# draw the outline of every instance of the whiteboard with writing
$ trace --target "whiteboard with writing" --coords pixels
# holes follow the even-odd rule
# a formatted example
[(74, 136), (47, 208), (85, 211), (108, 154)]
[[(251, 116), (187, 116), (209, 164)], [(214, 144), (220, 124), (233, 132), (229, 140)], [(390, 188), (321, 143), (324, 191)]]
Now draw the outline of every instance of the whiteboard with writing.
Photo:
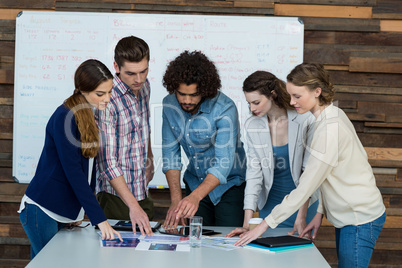
[(151, 53), (148, 79), (151, 84), (151, 138), (155, 161), (156, 172), (150, 187), (167, 187), (167, 182), (161, 170), (161, 130), (162, 98), (168, 94), (161, 81), (168, 63), (185, 50), (200, 50), (215, 62), (222, 80), (222, 91), (235, 101), (239, 112), (239, 116), (242, 126), (250, 114), (242, 90), (242, 84), (245, 78), (256, 70), (267, 70), (285, 80), (287, 74), (296, 65), (303, 62), (303, 46), (304, 24), (295, 17), (267, 17), (188, 15), (92, 13), (23, 11), (18, 16), (16, 22), (16, 36), (13, 155), (13, 175), (16, 181), (28, 184), (34, 175), (44, 142), (46, 124), (52, 113), (74, 90), (73, 76), (76, 69), (83, 60), (94, 58), (106, 64), (113, 73), (113, 64), (114, 48), (118, 41), (125, 36), (134, 35), (143, 39), (149, 44)]

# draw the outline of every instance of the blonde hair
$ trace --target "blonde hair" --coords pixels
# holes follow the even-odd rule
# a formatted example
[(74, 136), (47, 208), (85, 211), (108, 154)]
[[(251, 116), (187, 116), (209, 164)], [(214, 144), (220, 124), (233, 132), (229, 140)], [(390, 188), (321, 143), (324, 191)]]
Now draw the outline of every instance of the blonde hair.
[(330, 80), (328, 72), (324, 69), (323, 65), (315, 63), (303, 63), (298, 65), (289, 73), (287, 77), (287, 81), (297, 86), (306, 86), (309, 90), (313, 91), (317, 88), (321, 88), (321, 93), (319, 99), (320, 105), (326, 105), (332, 103), (334, 97), (335, 91), (334, 87)]

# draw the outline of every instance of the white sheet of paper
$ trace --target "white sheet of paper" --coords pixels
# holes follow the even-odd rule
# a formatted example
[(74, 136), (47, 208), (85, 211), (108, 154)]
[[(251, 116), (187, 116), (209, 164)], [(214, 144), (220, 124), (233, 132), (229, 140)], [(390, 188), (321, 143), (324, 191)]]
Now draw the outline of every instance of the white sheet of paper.
[(234, 239), (233, 238), (219, 237), (203, 237), (202, 240), (202, 246), (220, 250), (230, 251), (231, 250), (237, 249), (240, 248), (233, 245), (239, 238), (238, 237)]

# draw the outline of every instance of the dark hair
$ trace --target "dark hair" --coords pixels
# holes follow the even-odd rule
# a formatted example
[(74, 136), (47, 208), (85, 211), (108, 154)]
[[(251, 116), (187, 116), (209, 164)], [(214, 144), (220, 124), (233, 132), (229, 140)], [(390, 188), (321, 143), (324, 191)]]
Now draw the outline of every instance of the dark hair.
[(335, 94), (335, 90), (333, 85), (330, 81), (328, 72), (324, 69), (323, 65), (315, 63), (303, 63), (298, 65), (289, 73), (287, 77), (287, 81), (297, 86), (305, 86), (311, 91), (317, 88), (321, 88), (321, 93), (319, 99), (320, 105), (326, 105), (331, 103)]
[(101, 62), (97, 60), (91, 59), (82, 63), (76, 70), (74, 78), (75, 88), (74, 92), (64, 103), (64, 105), (73, 111), (76, 123), (77, 123), (81, 139), (81, 147), (82, 155), (86, 157), (96, 157), (99, 147), (99, 141), (98, 128), (95, 122), (94, 115), (91, 106), (80, 92), (90, 92), (94, 90), (102, 83), (110, 79), (113, 79), (113, 76), (107, 67)]
[(213, 62), (208, 59), (204, 54), (198, 51), (188, 52), (190, 51), (183, 51), (177, 58), (170, 62), (163, 77), (163, 85), (170, 94), (174, 93), (178, 88), (180, 84), (187, 84), (185, 85), (197, 84), (197, 89), (201, 96), (206, 99), (215, 97), (221, 87), (221, 81), (217, 70)]
[(126, 61), (131, 62), (139, 62), (145, 59), (150, 60), (150, 53), (148, 44), (142, 39), (134, 36), (127, 36), (129, 37), (122, 38), (117, 44), (115, 48), (115, 53), (114, 58), (119, 68), (123, 66)]
[(256, 71), (247, 77), (243, 83), (243, 92), (252, 92), (257, 91), (261, 94), (265, 96), (269, 99), (272, 99), (277, 106), (281, 108), (288, 109), (294, 109), (294, 107), (290, 105), (290, 96), (287, 92), (285, 83), (281, 80), (271, 73), (266, 71)]

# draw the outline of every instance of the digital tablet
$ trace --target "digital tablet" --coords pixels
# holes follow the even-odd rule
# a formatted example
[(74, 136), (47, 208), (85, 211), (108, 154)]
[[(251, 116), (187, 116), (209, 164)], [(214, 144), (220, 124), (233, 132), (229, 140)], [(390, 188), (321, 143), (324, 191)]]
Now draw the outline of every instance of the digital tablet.
[[(116, 230), (131, 231), (132, 231), (132, 225), (131, 221), (125, 221), (121, 220), (123, 221), (118, 221), (115, 225), (111, 226)], [(162, 225), (158, 222), (155, 222), (151, 221), (150, 223), (152, 231), (154, 232), (158, 230), (158, 228)], [(137, 224), (136, 227), (136, 232), (140, 232), (139, 226)]]
[(275, 247), (292, 246), (308, 244), (311, 244), (312, 242), (311, 240), (294, 236), (288, 235), (284, 235), (286, 236), (269, 237), (259, 238), (251, 242), (251, 243), (267, 247)]
[[(170, 229), (160, 229), (159, 232), (163, 234), (173, 235), (182, 236), (188, 236), (189, 234), (189, 226), (183, 226), (185, 227), (181, 227)], [(208, 229), (202, 229), (202, 235), (206, 235), (207, 236), (221, 234), (221, 233)]]

